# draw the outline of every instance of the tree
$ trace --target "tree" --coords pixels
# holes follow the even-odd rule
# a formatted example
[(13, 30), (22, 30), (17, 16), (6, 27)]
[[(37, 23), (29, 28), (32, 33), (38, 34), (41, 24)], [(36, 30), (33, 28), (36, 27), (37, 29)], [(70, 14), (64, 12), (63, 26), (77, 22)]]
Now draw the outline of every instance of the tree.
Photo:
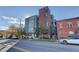
[(24, 34), (24, 30), (23, 26), (18, 26), (18, 27), (14, 24), (10, 25), (10, 26), (8, 30), (11, 35), (14, 35), (18, 38), (22, 38), (22, 37)]
[(44, 35), (48, 34), (48, 29), (44, 27), (40, 26), (41, 27), (36, 27), (35, 29), (35, 33), (38, 38), (40, 34), (40, 36), (42, 36), (41, 38), (45, 37), (44, 36)]
[(23, 38), (22, 37), (25, 33), (24, 34), (24, 30), (23, 26), (21, 26), (17, 28), (16, 36), (19, 38)]
[(16, 32), (17, 27), (16, 26), (15, 24), (11, 24), (9, 27), (8, 32), (9, 30), (10, 34), (15, 34)]
[(0, 33), (0, 38), (4, 37), (3, 36), (3, 33), (1, 31)]
[(16, 28), (17, 28), (15, 24), (11, 24), (7, 30), (6, 29), (5, 34), (6, 38), (12, 38), (14, 34), (15, 36), (16, 33)]
[(40, 32), (40, 27), (36, 27), (34, 32), (36, 35), (36, 37), (38, 37)]

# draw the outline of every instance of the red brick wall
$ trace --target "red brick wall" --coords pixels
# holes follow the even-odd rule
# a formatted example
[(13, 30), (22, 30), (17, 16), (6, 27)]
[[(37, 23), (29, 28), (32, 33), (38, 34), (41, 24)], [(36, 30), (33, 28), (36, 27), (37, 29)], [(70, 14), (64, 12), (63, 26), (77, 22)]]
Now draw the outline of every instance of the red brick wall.
[[(48, 25), (50, 26), (47, 26), (46, 21), (46, 12), (44, 8), (45, 8), (45, 7), (39, 10), (39, 25), (49, 29), (49, 33), (48, 34), (50, 35), (51, 30), (50, 32), (50, 27), (52, 24), (52, 20), (50, 10), (47, 11), (49, 11), (48, 16)], [(47, 8), (47, 7), (46, 6), (46, 8)]]
[(45, 13), (44, 10), (40, 10), (39, 13), (39, 25), (42, 26), (46, 27), (45, 17)]
[[(61, 36), (60, 33), (60, 32), (64, 32), (64, 37), (67, 38), (68, 38), (69, 34), (69, 31), (71, 31), (75, 32), (78, 27), (77, 26), (77, 21), (79, 21), (79, 17), (78, 19), (74, 18), (70, 19), (67, 19), (59, 21), (57, 21), (57, 35), (59, 40)], [(67, 26), (67, 22), (72, 22), (73, 25), (72, 28), (68, 28)], [(60, 28), (60, 23), (62, 23), (62, 27), (64, 28)]]

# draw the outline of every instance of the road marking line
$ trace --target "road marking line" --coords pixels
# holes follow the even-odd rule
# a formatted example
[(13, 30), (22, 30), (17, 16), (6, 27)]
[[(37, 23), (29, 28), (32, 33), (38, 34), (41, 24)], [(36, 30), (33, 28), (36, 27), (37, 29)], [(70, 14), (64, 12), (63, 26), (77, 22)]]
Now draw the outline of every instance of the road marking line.
[(12, 47), (22, 52), (31, 52), (28, 50), (23, 48), (15, 47), (16, 46)]

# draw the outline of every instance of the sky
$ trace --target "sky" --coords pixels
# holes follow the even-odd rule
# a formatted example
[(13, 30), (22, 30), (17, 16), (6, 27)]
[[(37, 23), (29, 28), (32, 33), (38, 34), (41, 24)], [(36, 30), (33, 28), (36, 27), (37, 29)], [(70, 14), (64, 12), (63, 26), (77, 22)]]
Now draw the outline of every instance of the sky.
[[(0, 30), (8, 29), (8, 27), (12, 24), (14, 24), (19, 25), (20, 21), (19, 23), (20, 19), (22, 19), (22, 24), (24, 24), (24, 19), (33, 15), (39, 15), (39, 8), (40, 10), (41, 6), (0, 6)], [(56, 20), (60, 20), (68, 18), (78, 17), (79, 15), (79, 7), (77, 6), (49, 6), (49, 8), (51, 12), (52, 15), (53, 13), (53, 15)]]

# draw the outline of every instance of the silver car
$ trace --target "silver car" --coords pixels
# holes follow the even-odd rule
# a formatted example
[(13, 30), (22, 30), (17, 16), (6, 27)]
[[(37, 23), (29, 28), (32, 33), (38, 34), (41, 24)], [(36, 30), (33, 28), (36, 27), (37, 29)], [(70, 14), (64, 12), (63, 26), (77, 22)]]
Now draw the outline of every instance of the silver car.
[(67, 39), (60, 39), (59, 42), (65, 44), (79, 44), (79, 36), (75, 36), (77, 37), (70, 37)]

